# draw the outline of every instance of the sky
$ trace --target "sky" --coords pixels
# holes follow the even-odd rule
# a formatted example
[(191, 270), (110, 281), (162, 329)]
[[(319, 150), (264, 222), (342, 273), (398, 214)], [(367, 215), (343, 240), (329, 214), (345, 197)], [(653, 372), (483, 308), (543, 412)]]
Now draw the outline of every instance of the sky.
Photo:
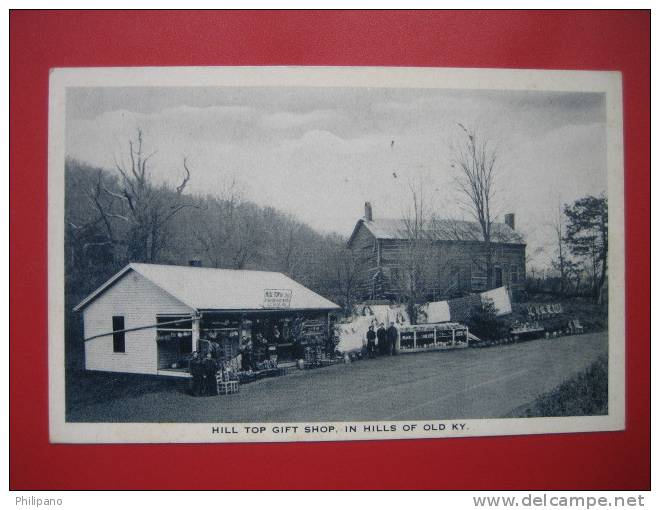
[(607, 192), (605, 99), (603, 94), (566, 92), (312, 87), (151, 87), (67, 88), (66, 155), (108, 169), (128, 157), (128, 140), (135, 137), (138, 128), (143, 130), (146, 153), (156, 152), (150, 161), (152, 179), (177, 185), (183, 174), (182, 159), (186, 156), (191, 175), (187, 190), (193, 193), (220, 193), (232, 179), (237, 181), (247, 199), (288, 212), (321, 232), (336, 232), (348, 238), (357, 220), (364, 215), (364, 201), (372, 202), (374, 218), (400, 218), (410, 205), (410, 184), (423, 187), (426, 201), (440, 217), (469, 218), (460, 206), (454, 180), (457, 170), (451, 166), (452, 146), (462, 135), (457, 123), (468, 125), (497, 149), (498, 159), (495, 202), (498, 222), (510, 211), (516, 214), (516, 228), (527, 238), (529, 265), (547, 268), (554, 248), (552, 222), (560, 205), (586, 195)]

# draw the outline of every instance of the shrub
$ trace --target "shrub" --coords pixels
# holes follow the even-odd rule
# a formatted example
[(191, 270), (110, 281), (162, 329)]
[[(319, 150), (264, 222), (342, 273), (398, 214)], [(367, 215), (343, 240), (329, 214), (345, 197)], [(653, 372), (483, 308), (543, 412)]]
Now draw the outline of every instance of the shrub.
[(475, 306), (472, 310), (469, 317), (466, 322), (471, 333), (483, 340), (495, 340), (503, 338), (507, 336), (509, 332), (509, 326), (508, 321), (498, 318), (496, 314), (497, 310), (492, 300), (486, 300), (481, 306)]

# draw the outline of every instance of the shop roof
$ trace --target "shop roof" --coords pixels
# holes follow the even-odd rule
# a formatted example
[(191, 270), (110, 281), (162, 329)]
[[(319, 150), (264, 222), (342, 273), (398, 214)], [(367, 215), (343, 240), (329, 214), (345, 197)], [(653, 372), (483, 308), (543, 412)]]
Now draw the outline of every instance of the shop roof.
[(290, 306), (286, 309), (301, 310), (334, 310), (340, 307), (281, 273), (264, 271), (220, 269), (184, 266), (137, 263), (130, 263), (75, 307), (74, 311), (80, 311), (131, 270), (135, 271), (189, 307), (199, 310), (261, 310), (272, 309), (264, 306), (265, 290), (291, 290)]

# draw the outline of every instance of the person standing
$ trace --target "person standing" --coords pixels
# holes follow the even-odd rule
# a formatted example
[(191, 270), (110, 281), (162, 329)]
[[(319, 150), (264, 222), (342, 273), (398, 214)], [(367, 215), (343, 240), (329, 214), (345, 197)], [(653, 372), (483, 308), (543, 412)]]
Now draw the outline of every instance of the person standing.
[(255, 357), (255, 362), (260, 362), (264, 361), (267, 357), (268, 353), (268, 343), (267, 339), (260, 332), (256, 334), (254, 349)]
[(383, 323), (380, 323), (376, 333), (378, 344), (378, 350), (380, 355), (384, 355), (388, 353), (387, 338), (387, 334)]
[(191, 392), (193, 396), (200, 396), (202, 392), (204, 383), (204, 369), (202, 361), (199, 357), (199, 353), (196, 351), (192, 353), (192, 357), (189, 362), (189, 372), (192, 377), (192, 383)]
[(366, 334), (367, 344), (367, 354), (369, 358), (374, 358), (376, 353), (376, 334), (373, 325), (370, 325)]
[(212, 357), (211, 352), (208, 352), (206, 358), (203, 363), (203, 371), (205, 379), (205, 394), (210, 396), (217, 395), (217, 382), (216, 375), (218, 370), (218, 366), (216, 362)]
[(398, 331), (393, 322), (391, 322), (386, 332), (388, 344), (389, 352), (390, 355), (396, 355), (396, 348), (398, 337)]
[(252, 340), (244, 336), (242, 344), (241, 350), (241, 369), (244, 371), (249, 371), (254, 369), (253, 362), (253, 351)]

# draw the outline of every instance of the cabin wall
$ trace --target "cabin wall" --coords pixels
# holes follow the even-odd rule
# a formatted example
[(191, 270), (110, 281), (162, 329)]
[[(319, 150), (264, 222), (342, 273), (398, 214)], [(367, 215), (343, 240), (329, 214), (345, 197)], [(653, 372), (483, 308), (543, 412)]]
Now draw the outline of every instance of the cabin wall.
[(360, 267), (362, 268), (360, 277), (356, 286), (358, 295), (362, 295), (367, 296), (373, 292), (373, 278), (379, 268), (379, 260), (382, 256), (379, 252), (380, 248), (380, 243), (364, 225), (360, 224), (357, 231), (353, 237), (349, 246), (355, 256), (359, 258)]
[[(438, 291), (441, 295), (448, 296), (468, 292), (476, 292), (486, 290), (487, 278), (486, 250), (482, 242), (441, 242), (439, 246), (437, 262), (439, 267)], [(525, 245), (494, 243), (492, 247), (493, 283), (497, 287), (503, 285), (511, 288), (514, 293), (524, 290), (525, 272)]]
[(157, 314), (190, 314), (192, 310), (139, 274), (134, 271), (129, 271), (83, 310), (84, 339), (100, 334), (109, 333), (108, 335), (93, 339), (85, 342), (85, 369), (90, 370), (147, 374), (156, 374), (158, 359), (156, 336), (156, 328), (125, 332), (125, 353), (113, 353), (113, 338), (111, 333), (113, 328), (112, 316), (123, 316), (125, 329), (155, 324)]
[[(354, 242), (355, 246), (367, 247), (371, 237), (371, 245), (376, 244), (377, 248), (374, 252), (379, 255), (363, 272), (359, 294), (365, 299), (396, 299), (405, 292), (411, 260), (426, 273), (428, 299), (445, 299), (471, 292), (486, 290), (486, 257), (483, 243), (466, 241), (442, 241), (420, 246), (414, 256), (411, 252), (408, 244), (402, 240), (385, 239), (376, 241), (367, 230), (367, 235), (358, 234), (363, 240), (361, 244)], [(492, 259), (494, 271), (501, 275), (501, 285), (507, 285), (516, 297), (524, 290), (525, 272), (525, 245), (497, 243), (493, 245)]]

